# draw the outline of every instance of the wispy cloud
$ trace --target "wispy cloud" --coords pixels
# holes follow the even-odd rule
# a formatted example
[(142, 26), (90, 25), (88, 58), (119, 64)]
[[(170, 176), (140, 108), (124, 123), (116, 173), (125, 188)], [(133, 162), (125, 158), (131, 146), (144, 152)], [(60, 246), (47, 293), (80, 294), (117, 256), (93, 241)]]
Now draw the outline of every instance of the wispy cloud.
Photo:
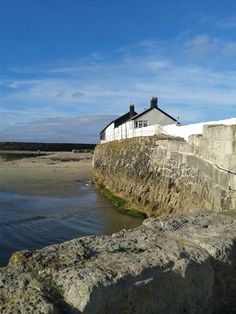
[(195, 37), (186, 41), (185, 46), (186, 51), (195, 57), (196, 55), (197, 57), (205, 55), (212, 52), (213, 51), (217, 48), (217, 40), (213, 39), (212, 39), (208, 36), (209, 35), (203, 34)]
[(235, 56), (236, 54), (236, 42), (231, 42), (226, 44), (225, 44), (223, 48), (222, 49), (223, 53), (227, 56)]
[(232, 29), (236, 28), (236, 16), (234, 15), (221, 17), (221, 18), (214, 16), (209, 13), (207, 16), (202, 16), (199, 20), (200, 24), (210, 27), (215, 27), (218, 29), (222, 28), (223, 29), (227, 30), (228, 29)]
[(228, 17), (217, 21), (216, 24), (218, 27), (227, 28), (236, 28), (236, 16), (230, 16), (232, 17)]
[[(221, 63), (224, 68), (227, 64), (229, 68), (229, 63), (223, 58), (227, 57), (230, 58), (230, 64), (231, 68), (235, 66), (235, 61), (229, 57), (234, 57), (236, 53), (236, 41), (226, 41), (219, 38), (211, 37), (206, 34), (201, 34), (187, 40), (184, 44), (184, 54), (188, 56), (193, 57), (195, 60), (200, 58), (202, 63), (204, 57), (206, 62), (213, 61), (215, 67), (219, 66)], [(208, 66), (209, 68), (209, 63)]]
[(13, 126), (4, 131), (0, 132), (0, 141), (28, 141), (47, 142), (51, 142), (92, 143), (97, 143), (99, 140), (99, 132), (109, 121), (113, 120), (117, 116), (108, 115), (104, 115), (98, 116), (100, 115), (92, 115), (88, 116), (74, 117), (61, 118), (48, 118), (44, 120), (37, 120), (33, 122), (26, 123), (18, 126)]

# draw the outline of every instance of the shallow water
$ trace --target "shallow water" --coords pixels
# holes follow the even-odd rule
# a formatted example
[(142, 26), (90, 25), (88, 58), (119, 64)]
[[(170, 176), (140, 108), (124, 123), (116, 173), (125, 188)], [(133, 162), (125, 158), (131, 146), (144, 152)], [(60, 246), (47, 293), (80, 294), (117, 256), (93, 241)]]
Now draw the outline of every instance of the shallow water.
[(0, 266), (6, 265), (11, 254), (15, 251), (25, 249), (38, 249), (50, 244), (58, 243), (78, 237), (88, 235), (110, 234), (124, 228), (132, 228), (142, 224), (142, 219), (132, 217), (122, 214), (102, 195), (97, 191), (94, 186), (78, 183), (81, 193), (79, 197), (52, 197), (25, 195), (7, 192), (0, 192)]

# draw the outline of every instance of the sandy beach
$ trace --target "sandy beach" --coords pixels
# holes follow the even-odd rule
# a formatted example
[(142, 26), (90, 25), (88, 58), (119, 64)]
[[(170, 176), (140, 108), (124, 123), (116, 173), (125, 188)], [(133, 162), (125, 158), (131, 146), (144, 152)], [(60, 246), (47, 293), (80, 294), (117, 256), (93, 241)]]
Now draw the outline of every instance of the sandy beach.
[(24, 194), (51, 196), (77, 196), (82, 192), (77, 182), (81, 182), (84, 184), (88, 183), (91, 179), (92, 165), (91, 166), (92, 154), (89, 153), (56, 152), (58, 153), (52, 153), (45, 156), (33, 157), (9, 161), (0, 161), (0, 190), (14, 192)]

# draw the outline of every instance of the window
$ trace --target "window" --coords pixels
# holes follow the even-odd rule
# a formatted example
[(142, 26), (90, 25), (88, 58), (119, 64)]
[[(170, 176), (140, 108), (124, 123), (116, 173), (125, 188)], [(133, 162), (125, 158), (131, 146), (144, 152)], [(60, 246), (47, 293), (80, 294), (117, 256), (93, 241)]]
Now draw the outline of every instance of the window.
[(148, 121), (146, 120), (140, 120), (138, 121), (134, 121), (134, 128), (140, 128), (148, 126)]
[(138, 121), (138, 126), (140, 129), (143, 125), (143, 121)]

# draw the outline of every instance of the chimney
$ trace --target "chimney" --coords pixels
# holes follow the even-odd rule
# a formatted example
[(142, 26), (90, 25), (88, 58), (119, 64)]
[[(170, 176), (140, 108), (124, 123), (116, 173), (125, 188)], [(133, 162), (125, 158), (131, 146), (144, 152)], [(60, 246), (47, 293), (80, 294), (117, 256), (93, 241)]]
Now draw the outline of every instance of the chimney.
[(158, 106), (157, 107), (158, 99), (157, 97), (152, 97), (150, 101), (150, 108), (157, 108)]
[(130, 104), (130, 117), (133, 117), (135, 115), (134, 104)]

